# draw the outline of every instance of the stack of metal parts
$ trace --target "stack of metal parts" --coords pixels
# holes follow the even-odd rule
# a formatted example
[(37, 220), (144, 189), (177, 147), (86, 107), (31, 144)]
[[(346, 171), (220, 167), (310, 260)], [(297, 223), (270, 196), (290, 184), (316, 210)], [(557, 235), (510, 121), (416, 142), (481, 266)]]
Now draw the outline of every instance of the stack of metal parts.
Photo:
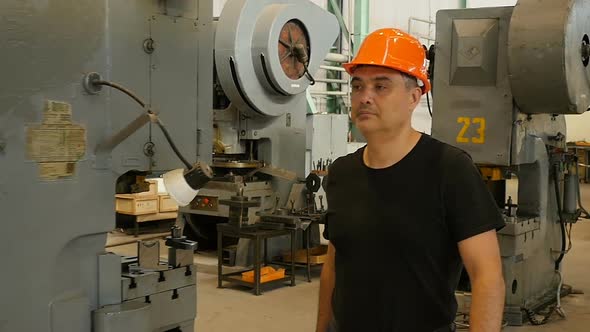
[[(171, 231), (171, 235), (167, 237), (165, 243), (168, 248), (168, 262), (160, 260), (160, 241), (138, 241), (138, 257), (125, 258), (122, 262), (120, 257), (112, 254), (99, 255), (99, 262), (101, 266), (101, 273), (99, 277), (99, 300), (101, 307), (92, 314), (96, 332), (125, 331), (150, 332), (155, 330), (164, 331), (177, 327), (189, 331), (193, 328), (196, 309), (196, 270), (193, 264), (193, 255), (198, 243), (186, 239), (181, 234), (181, 229), (175, 226)], [(113, 270), (120, 270), (118, 279)]]
[(236, 195), (232, 196), (230, 200), (221, 200), (219, 204), (229, 206), (229, 216), (228, 220), (229, 224), (237, 228), (249, 228), (256, 227), (256, 224), (250, 223), (248, 217), (249, 213), (249, 209), (255, 207), (260, 207), (260, 200), (251, 200), (247, 197), (243, 195), (243, 189)]

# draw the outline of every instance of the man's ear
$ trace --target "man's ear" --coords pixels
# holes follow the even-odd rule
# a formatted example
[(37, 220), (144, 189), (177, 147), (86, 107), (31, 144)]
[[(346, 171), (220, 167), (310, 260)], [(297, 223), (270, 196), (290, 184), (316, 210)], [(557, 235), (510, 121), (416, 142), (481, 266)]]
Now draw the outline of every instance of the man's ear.
[(417, 107), (420, 102), (422, 95), (422, 89), (419, 87), (415, 87), (417, 88), (413, 88), (410, 95), (410, 102), (411, 110), (413, 110)]

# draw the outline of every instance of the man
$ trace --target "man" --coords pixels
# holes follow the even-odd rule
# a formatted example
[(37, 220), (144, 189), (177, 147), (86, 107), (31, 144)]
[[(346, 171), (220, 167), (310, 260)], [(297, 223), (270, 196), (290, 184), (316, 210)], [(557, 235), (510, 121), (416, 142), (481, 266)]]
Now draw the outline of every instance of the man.
[(414, 332), (453, 331), (457, 305), (454, 295), (463, 264), (471, 280), (472, 300), (470, 316), (470, 331), (500, 331), (505, 293), (496, 229), (504, 225), (500, 212), (473, 162), (465, 152), (420, 133), (411, 127), (411, 116), (422, 96), (430, 90), (425, 63), (425, 51), (418, 41), (400, 30), (382, 29), (367, 36), (356, 58), (344, 66), (352, 78), (352, 119), (367, 141), (367, 146), (335, 161), (330, 168), (327, 183), (328, 208), (325, 235), (330, 241), (327, 260), (322, 270), (317, 331), (385, 331)]

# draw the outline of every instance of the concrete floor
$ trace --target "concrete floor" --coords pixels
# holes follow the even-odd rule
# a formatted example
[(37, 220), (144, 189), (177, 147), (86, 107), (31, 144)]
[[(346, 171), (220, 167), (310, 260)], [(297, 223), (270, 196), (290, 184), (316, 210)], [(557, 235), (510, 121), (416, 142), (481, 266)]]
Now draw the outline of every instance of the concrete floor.
[[(197, 311), (196, 332), (225, 332), (237, 329), (241, 332), (276, 331), (287, 332), (314, 331), (317, 307), (317, 299), (319, 288), (319, 269), (315, 270), (313, 281), (309, 284), (302, 275), (297, 275), (297, 287), (278, 287), (264, 292), (262, 296), (255, 296), (248, 290), (238, 287), (218, 289), (216, 275), (216, 259), (212, 253), (204, 254), (195, 254), (198, 273), (197, 298)], [(573, 247), (569, 254), (564, 257), (563, 281), (586, 294), (570, 295), (562, 300), (562, 306), (567, 315), (567, 319), (561, 319), (555, 314), (547, 325), (539, 326), (507, 327), (503, 331), (514, 332), (542, 331), (561, 332), (577, 332), (590, 331), (590, 254), (590, 221), (581, 221), (573, 227)], [(130, 255), (135, 253), (135, 244), (109, 248), (113, 252)], [(590, 185), (582, 185), (583, 204), (590, 209)]]

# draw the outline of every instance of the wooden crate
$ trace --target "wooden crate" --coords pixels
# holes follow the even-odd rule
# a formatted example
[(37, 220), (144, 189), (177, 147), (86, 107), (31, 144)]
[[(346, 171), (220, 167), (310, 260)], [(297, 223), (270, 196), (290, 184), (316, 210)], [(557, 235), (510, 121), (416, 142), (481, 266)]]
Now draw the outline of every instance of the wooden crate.
[(162, 212), (171, 212), (178, 211), (178, 206), (176, 202), (169, 196), (171, 195), (159, 195), (159, 211)]
[[(310, 248), (310, 264), (323, 264), (327, 258), (327, 254), (328, 246), (326, 245), (322, 245), (318, 247)], [(307, 254), (306, 249), (296, 250), (295, 259), (295, 263), (307, 264)], [(291, 257), (290, 253), (283, 254), (283, 260), (286, 262), (291, 262)]]
[(123, 214), (132, 215), (141, 215), (157, 213), (159, 212), (159, 200), (158, 196), (154, 195), (132, 194), (118, 194), (114, 196), (116, 200), (115, 204), (115, 208), (116, 212)]
[(136, 218), (136, 222), (138, 223), (152, 221), (175, 219), (178, 217), (178, 212), (174, 211), (176, 212), (163, 212), (150, 214), (138, 215)]

